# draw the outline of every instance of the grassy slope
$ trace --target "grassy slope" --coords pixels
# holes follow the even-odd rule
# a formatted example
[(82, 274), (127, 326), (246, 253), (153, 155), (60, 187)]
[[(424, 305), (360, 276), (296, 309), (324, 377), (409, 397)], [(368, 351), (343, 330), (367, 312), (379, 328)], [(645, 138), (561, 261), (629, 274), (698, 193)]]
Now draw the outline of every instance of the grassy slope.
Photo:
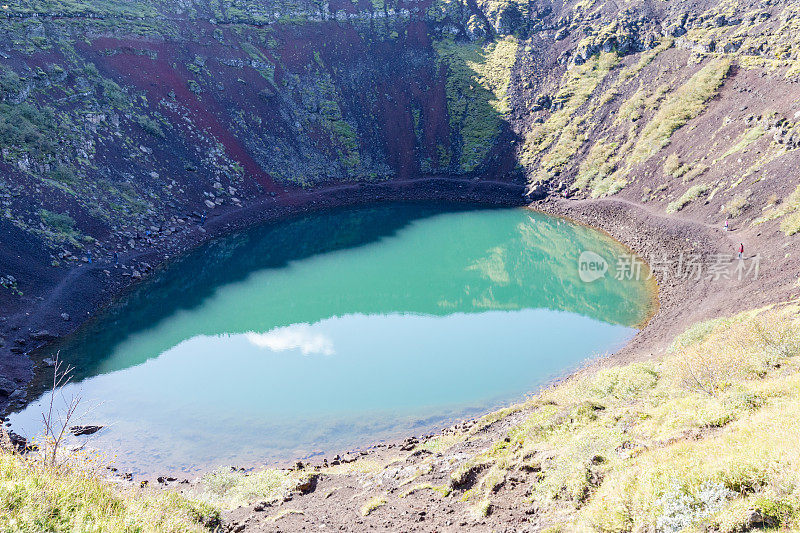
[(501, 131), (503, 113), (508, 113), (507, 92), (510, 81), (510, 73), (515, 61), (517, 42), (512, 36), (488, 44), (456, 42), (450, 39), (445, 39), (434, 44), (439, 64), (446, 66), (446, 91), (448, 116), (451, 131), (455, 132), (455, 141), (457, 161), (451, 161), (448, 154), (438, 164), (444, 167), (449, 166), (469, 171), (475, 170), (486, 157)]
[(48, 467), (36, 456), (21, 456), (4, 449), (0, 454), (0, 531), (91, 531), (160, 532), (205, 531), (219, 523), (219, 513), (209, 505), (189, 500), (174, 492), (154, 489), (121, 488), (100, 477), (98, 469), (92, 467), (89, 459), (75, 460), (71, 466)]
[(510, 442), (500, 442), (483, 456), (493, 465), (483, 479), (500, 480), (522, 467), (537, 470), (537, 483), (531, 488), (531, 499), (556, 515), (567, 514), (560, 522), (573, 528), (619, 531), (658, 529), (667, 530), (715, 528), (725, 532), (743, 528), (756, 509), (776, 525), (799, 527), (800, 483), (796, 468), (800, 454), (795, 444), (800, 436), (797, 407), (800, 396), (800, 336), (795, 305), (778, 310), (749, 313), (696, 326), (675, 340), (674, 351), (658, 362), (613, 368), (552, 388), (533, 400), (533, 413), (509, 432)]
[[(770, 209), (791, 193), (775, 182), (771, 191), (765, 192), (781, 166), (796, 157), (797, 144), (782, 140), (798, 138), (797, 118), (792, 97), (783, 101), (779, 94), (790, 94), (798, 72), (797, 29), (800, 19), (796, 5), (778, 3), (769, 14), (760, 11), (758, 4), (738, 3), (710, 3), (693, 11), (705, 22), (689, 24), (679, 38), (662, 35), (650, 49), (620, 57), (618, 62), (599, 69), (603, 56), (619, 53), (604, 46), (564, 71), (558, 68), (529, 92), (524, 90), (516, 105), (526, 105), (548, 95), (555, 95), (552, 106), (533, 110), (535, 119), (521, 118), (519, 127), (527, 137), (518, 154), (534, 186), (542, 182), (570, 186), (572, 195), (597, 197), (613, 195), (626, 188), (644, 202), (657, 201), (667, 212), (676, 212), (704, 194), (716, 199), (722, 215), (751, 221), (761, 208), (765, 219), (781, 218), (781, 228), (788, 236), (797, 232), (798, 224), (792, 207)], [(593, 22), (593, 31), (576, 46), (578, 51), (607, 38), (609, 33), (630, 31), (625, 26), (611, 24), (606, 28)], [(771, 86), (786, 88), (767, 96), (752, 87), (755, 76), (771, 80)], [(666, 157), (678, 162), (676, 168), (659, 172)], [(722, 14), (732, 24), (711, 23)], [(603, 3), (595, 3), (589, 8), (600, 13)], [(776, 192), (776, 199), (766, 202), (771, 192)], [(680, 20), (674, 11), (667, 20)], [(559, 97), (560, 93), (571, 97), (570, 101)], [(523, 68), (536, 69), (536, 64)]]

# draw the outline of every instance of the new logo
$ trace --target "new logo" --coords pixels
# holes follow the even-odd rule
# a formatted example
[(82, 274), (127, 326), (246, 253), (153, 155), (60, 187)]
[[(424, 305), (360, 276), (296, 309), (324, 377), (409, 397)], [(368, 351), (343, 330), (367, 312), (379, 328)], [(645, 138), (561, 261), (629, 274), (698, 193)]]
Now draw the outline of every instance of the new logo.
[(589, 283), (601, 278), (605, 277), (608, 270), (608, 263), (603, 257), (596, 253), (591, 251), (583, 251), (578, 258), (578, 271), (580, 279), (585, 282)]

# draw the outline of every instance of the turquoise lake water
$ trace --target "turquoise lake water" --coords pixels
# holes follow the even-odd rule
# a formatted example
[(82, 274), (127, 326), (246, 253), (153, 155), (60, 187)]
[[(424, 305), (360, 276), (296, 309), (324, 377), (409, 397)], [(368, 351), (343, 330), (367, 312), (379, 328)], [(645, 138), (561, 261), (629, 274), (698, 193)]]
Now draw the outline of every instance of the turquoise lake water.
[[(212, 242), (171, 265), (76, 333), (38, 356), (51, 358), (56, 351), (77, 370), (64, 395), (80, 394), (82, 418), (72, 424), (101, 424), (107, 426), (93, 436), (74, 439), (106, 453), (123, 470), (144, 474), (168, 472), (201, 472), (225, 465), (247, 466), (351, 449), (393, 437), (417, 434), (519, 399), (595, 355), (610, 351), (625, 343), (648, 314), (652, 293), (651, 282), (614, 279), (615, 258), (630, 252), (600, 232), (525, 209), (453, 210), (417, 205), (388, 205), (320, 214), (255, 229)], [(12, 429), (29, 437), (38, 433), (47, 393), (11, 417)], [(607, 275), (589, 283), (579, 278), (578, 258), (583, 251), (594, 251), (611, 266)]]

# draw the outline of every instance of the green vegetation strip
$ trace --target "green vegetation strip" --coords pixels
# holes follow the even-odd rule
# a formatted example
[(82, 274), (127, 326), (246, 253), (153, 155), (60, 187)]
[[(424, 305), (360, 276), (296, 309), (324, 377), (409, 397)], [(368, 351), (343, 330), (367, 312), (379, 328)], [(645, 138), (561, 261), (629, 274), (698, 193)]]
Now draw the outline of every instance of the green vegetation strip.
[(726, 77), (731, 66), (731, 59), (723, 58), (711, 62), (700, 70), (672, 95), (668, 97), (645, 128), (636, 144), (630, 157), (630, 163), (637, 163), (646, 160), (668, 144), (673, 133), (704, 110), (710, 98), (714, 96)]

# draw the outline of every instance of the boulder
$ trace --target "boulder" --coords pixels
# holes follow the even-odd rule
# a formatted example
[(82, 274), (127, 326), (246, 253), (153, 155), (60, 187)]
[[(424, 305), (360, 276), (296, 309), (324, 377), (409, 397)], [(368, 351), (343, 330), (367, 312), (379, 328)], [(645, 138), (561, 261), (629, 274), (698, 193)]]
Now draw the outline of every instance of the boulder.
[(316, 488), (317, 482), (320, 475), (316, 473), (313, 473), (300, 479), (294, 488), (301, 494), (307, 494), (313, 492)]
[(0, 395), (7, 397), (14, 393), (17, 388), (17, 384), (13, 380), (0, 376)]
[(267, 501), (263, 501), (258, 503), (254, 506), (253, 510), (257, 512), (262, 512), (273, 505), (269, 502)]
[(531, 185), (525, 194), (526, 201), (535, 201), (544, 199), (547, 195), (547, 189), (541, 184), (534, 184), (536, 185)]
[(773, 517), (765, 515), (760, 509), (752, 509), (748, 511), (745, 523), (748, 527), (748, 529), (752, 529), (756, 528), (760, 529), (777, 527), (779, 525), (777, 520)]
[(17, 401), (22, 400), (24, 399), (26, 395), (26, 391), (23, 389), (18, 389), (14, 391), (9, 395), (9, 401), (13, 402)]
[(416, 447), (419, 442), (418, 438), (413, 437), (409, 437), (404, 441), (400, 447), (400, 451), (409, 451)]

